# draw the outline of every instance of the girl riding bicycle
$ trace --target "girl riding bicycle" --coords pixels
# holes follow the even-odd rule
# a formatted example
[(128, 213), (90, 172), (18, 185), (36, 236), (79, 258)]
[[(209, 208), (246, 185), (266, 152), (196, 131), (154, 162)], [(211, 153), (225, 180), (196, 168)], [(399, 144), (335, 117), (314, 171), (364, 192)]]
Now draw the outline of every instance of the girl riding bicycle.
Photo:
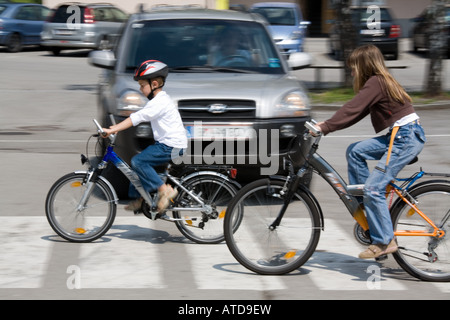
[[(159, 194), (158, 210), (162, 211), (168, 206), (169, 200), (177, 195), (177, 191), (169, 185), (165, 185), (153, 167), (168, 162), (174, 158), (180, 156), (187, 147), (187, 139), (186, 132), (177, 108), (168, 94), (162, 90), (168, 73), (168, 66), (161, 62), (156, 60), (147, 60), (140, 65), (137, 69), (134, 76), (134, 80), (139, 82), (140, 90), (150, 101), (142, 109), (132, 114), (127, 119), (107, 129), (102, 129), (107, 133), (106, 137), (110, 135), (137, 125), (143, 122), (150, 122), (152, 127), (155, 144), (149, 146), (131, 159), (131, 166), (138, 175), (145, 190), (149, 192), (158, 190)], [(129, 203), (124, 209), (134, 211), (140, 210), (143, 200), (132, 184), (130, 184), (129, 196), (137, 199)]]
[[(351, 144), (347, 150), (348, 172), (349, 184), (365, 184), (364, 191), (364, 206), (367, 217), (372, 245), (358, 256), (364, 259), (375, 258), (398, 250), (394, 236), (392, 223), (385, 195), (387, 185), (398, 173), (420, 153), (426, 140), (424, 132), (419, 122), (419, 118), (412, 105), (410, 97), (388, 71), (385, 65), (383, 56), (379, 49), (372, 45), (365, 45), (354, 50), (347, 61), (354, 78), (354, 89), (356, 96), (336, 112), (329, 120), (316, 124), (324, 135), (351, 126), (370, 114), (372, 123), (376, 133), (390, 127), (387, 134)], [(366, 160), (379, 160), (378, 164), (371, 173), (368, 168)], [(394, 139), (391, 148), (391, 135)]]

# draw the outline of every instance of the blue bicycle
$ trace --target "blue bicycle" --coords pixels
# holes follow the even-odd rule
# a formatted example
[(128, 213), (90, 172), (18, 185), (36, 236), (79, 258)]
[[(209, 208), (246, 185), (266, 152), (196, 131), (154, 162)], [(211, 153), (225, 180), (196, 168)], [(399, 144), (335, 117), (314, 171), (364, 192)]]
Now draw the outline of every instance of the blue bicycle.
[[(88, 164), (90, 169), (83, 171), (76, 171), (63, 176), (55, 182), (48, 192), (45, 205), (48, 222), (56, 233), (63, 238), (72, 242), (91, 242), (103, 236), (111, 227), (115, 219), (118, 201), (117, 195), (112, 185), (102, 174), (109, 163), (113, 164), (127, 177), (144, 199), (140, 212), (152, 220), (160, 219), (165, 221), (174, 222), (182, 234), (189, 239), (197, 243), (218, 243), (224, 240), (223, 229), (223, 219), (228, 204), (236, 194), (240, 186), (234, 179), (237, 170), (226, 166), (214, 166), (204, 167), (184, 166), (182, 173), (175, 176), (171, 174), (173, 168), (171, 164), (167, 165), (161, 176), (165, 182), (171, 183), (180, 192), (164, 212), (157, 212), (158, 192), (149, 193), (144, 190), (137, 174), (114, 151), (114, 143), (117, 135), (109, 135), (109, 142), (101, 161), (97, 164), (82, 154), (82, 164)], [(103, 140), (100, 136), (104, 133), (98, 122), (94, 119), (99, 133), (91, 136)], [(166, 215), (166, 211), (172, 211), (173, 218)]]

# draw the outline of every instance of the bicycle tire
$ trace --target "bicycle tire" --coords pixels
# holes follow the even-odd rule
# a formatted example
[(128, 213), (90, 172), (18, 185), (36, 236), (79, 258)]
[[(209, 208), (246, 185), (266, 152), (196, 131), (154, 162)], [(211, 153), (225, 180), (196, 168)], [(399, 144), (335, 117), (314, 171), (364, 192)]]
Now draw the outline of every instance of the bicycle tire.
[(92, 192), (85, 206), (82, 210), (77, 210), (79, 202), (86, 188), (83, 183), (86, 177), (86, 173), (69, 173), (56, 181), (50, 189), (46, 198), (46, 216), (50, 225), (55, 232), (64, 239), (73, 242), (91, 242), (103, 236), (110, 228), (114, 221), (116, 213), (116, 206), (114, 194), (110, 187), (107, 183), (100, 179), (96, 182)]
[[(392, 255), (399, 265), (408, 273), (414, 277), (424, 281), (445, 282), (450, 281), (450, 237), (446, 234), (442, 238), (423, 236), (398, 236), (396, 237), (399, 250)], [(409, 194), (417, 201), (417, 207), (430, 218), (436, 226), (441, 227), (446, 232), (450, 232), (450, 182), (434, 181), (430, 181), (415, 187)], [(394, 230), (405, 230), (405, 227), (410, 227), (414, 230), (426, 230), (430, 231), (431, 227), (413, 210), (404, 202), (400, 200), (391, 208), (391, 214)]]
[(280, 192), (284, 185), (284, 181), (272, 179), (262, 179), (251, 183), (242, 188), (230, 204), (225, 215), (224, 230), (226, 243), (231, 253), (238, 262), (248, 269), (259, 274), (270, 275), (279, 275), (288, 273), (301, 267), (313, 254), (320, 238), (321, 226), (320, 212), (310, 194), (301, 188), (296, 191), (292, 200), (289, 205), (279, 226), (273, 231), (269, 227), (277, 216), (284, 201)]
[[(183, 220), (177, 220), (175, 223), (180, 232), (187, 238), (192, 241), (201, 244), (215, 244), (224, 241), (223, 228), (224, 214), (228, 205), (237, 193), (238, 189), (230, 182), (219, 177), (211, 175), (198, 175), (182, 183), (188, 190), (192, 190), (197, 195), (211, 208), (212, 212), (208, 213), (200, 211), (172, 211), (174, 219), (185, 219)], [(181, 191), (174, 202), (179, 206), (198, 206), (197, 202), (190, 197), (186, 192)]]

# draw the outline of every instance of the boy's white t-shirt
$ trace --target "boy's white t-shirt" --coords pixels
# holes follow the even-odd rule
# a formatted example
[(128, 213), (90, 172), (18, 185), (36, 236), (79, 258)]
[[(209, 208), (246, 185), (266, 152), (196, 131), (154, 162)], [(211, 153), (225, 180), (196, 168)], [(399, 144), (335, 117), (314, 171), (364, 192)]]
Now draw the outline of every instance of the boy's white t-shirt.
[(136, 126), (143, 122), (150, 122), (151, 124), (155, 141), (166, 144), (168, 146), (176, 148), (187, 148), (187, 135), (180, 115), (177, 108), (168, 94), (164, 91), (160, 91), (157, 95), (144, 106), (144, 108), (130, 115), (133, 126)]

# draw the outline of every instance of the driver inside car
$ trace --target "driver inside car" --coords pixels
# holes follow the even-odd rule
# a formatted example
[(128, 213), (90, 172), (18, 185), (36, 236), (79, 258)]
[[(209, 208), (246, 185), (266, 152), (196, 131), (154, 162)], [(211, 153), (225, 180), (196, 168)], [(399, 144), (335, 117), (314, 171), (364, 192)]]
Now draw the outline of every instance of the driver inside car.
[(211, 45), (208, 63), (209, 65), (213, 66), (246, 67), (255, 65), (255, 61), (249, 46), (249, 41), (245, 45), (242, 39), (244, 35), (237, 30), (231, 28), (227, 28), (218, 34), (216, 41)]

